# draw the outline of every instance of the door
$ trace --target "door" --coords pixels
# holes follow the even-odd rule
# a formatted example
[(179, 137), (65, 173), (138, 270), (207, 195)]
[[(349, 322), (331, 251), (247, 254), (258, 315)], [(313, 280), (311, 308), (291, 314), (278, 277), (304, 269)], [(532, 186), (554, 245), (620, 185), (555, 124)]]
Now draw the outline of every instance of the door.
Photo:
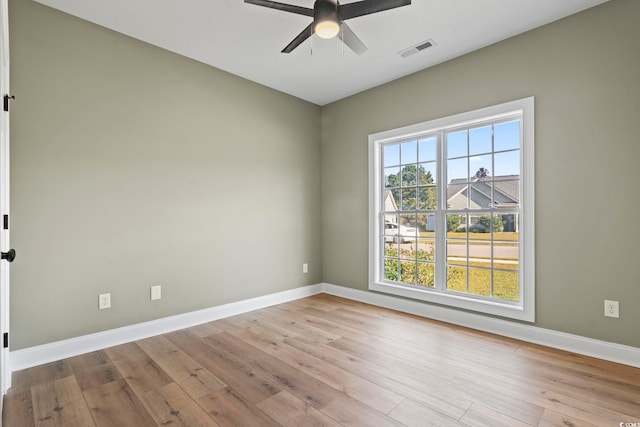
[(9, 265), (16, 253), (9, 249), (9, 164), (9, 114), (8, 110), (9, 98), (9, 54), (8, 31), (8, 0), (0, 0), (0, 94), (2, 98), (0, 113), (0, 249), (2, 253), (2, 259), (0, 259), (0, 407), (4, 395), (11, 384), (11, 378), (8, 361), (9, 301)]

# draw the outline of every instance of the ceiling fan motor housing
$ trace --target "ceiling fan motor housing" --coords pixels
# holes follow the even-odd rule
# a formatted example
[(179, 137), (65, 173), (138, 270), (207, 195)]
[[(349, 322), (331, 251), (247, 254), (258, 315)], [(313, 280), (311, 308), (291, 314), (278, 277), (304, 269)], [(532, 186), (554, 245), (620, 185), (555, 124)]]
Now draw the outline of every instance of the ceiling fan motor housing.
[(314, 32), (318, 34), (321, 37), (326, 38), (330, 38), (335, 36), (339, 30), (340, 22), (338, 11), (338, 4), (337, 0), (316, 0), (314, 4)]

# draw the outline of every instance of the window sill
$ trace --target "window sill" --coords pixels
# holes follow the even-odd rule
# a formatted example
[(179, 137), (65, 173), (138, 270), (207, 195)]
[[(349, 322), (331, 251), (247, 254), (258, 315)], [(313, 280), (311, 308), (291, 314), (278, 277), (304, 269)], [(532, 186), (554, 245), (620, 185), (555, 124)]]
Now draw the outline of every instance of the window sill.
[(503, 303), (493, 300), (484, 300), (473, 298), (451, 293), (446, 293), (432, 289), (423, 289), (389, 283), (377, 282), (372, 282), (369, 286), (370, 290), (403, 297), (430, 302), (452, 307), (528, 322), (535, 322), (535, 314), (533, 306), (527, 307), (517, 304)]

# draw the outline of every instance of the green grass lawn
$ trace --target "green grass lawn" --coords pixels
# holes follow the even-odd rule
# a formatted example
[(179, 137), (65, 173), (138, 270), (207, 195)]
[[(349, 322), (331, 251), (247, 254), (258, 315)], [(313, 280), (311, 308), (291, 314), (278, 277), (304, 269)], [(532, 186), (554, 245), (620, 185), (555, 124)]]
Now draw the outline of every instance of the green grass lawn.
[[(447, 288), (450, 290), (513, 301), (519, 301), (519, 285), (518, 264), (501, 262), (494, 259), (493, 268), (493, 296), (491, 292), (491, 265), (489, 260), (478, 260), (469, 262), (467, 269), (466, 258), (460, 260), (462, 265), (448, 265), (448, 279)], [(398, 256), (397, 248), (392, 247), (385, 247), (385, 255), (392, 258), (385, 260), (385, 279), (428, 287), (434, 287), (435, 273), (433, 252), (422, 250), (415, 251), (405, 249), (401, 251), (400, 260), (394, 258)], [(469, 286), (467, 290), (467, 275)]]
[[(491, 296), (491, 270), (476, 267), (486, 267), (487, 263), (475, 262), (470, 262), (468, 272), (466, 267), (462, 266), (448, 266), (449, 279), (447, 284), (448, 289), (462, 292), (468, 292), (472, 294), (486, 296)], [(518, 271), (508, 271), (494, 270), (494, 297), (507, 300), (515, 301), (519, 301), (519, 294)], [(494, 268), (513, 268), (513, 266), (504, 266), (498, 263), (494, 263)], [(467, 273), (469, 276), (469, 289), (467, 290)]]

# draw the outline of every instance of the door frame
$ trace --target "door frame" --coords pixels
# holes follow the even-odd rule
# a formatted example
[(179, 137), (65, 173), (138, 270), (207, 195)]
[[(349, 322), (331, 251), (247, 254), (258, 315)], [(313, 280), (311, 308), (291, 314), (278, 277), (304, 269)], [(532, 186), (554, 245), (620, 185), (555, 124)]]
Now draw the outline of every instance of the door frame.
[[(9, 195), (10, 177), (9, 166), (10, 162), (9, 149), (9, 112), (0, 108), (0, 220), (0, 250), (5, 253), (10, 247), (8, 221), (4, 221), (4, 215), (9, 215), (9, 205), (10, 199)], [(9, 269), (10, 263), (0, 260), (0, 395), (4, 396), (11, 385), (11, 373), (9, 361), (9, 348), (4, 346), (4, 334), (9, 332)], [(9, 33), (8, 0), (0, 0), (0, 94), (4, 105), (4, 96), (10, 94), (9, 87)], [(0, 407), (2, 407), (2, 401), (0, 396)]]

